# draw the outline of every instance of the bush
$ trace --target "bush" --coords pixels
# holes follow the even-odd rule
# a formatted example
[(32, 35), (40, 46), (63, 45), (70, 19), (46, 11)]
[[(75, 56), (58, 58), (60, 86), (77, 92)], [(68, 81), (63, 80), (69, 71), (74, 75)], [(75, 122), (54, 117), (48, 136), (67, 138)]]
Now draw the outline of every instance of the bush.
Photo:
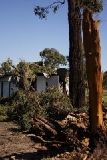
[(8, 112), (8, 117), (9, 115), (10, 119), (15, 120), (19, 123), (22, 129), (29, 129), (31, 127), (30, 123), (31, 119), (35, 116), (46, 116), (45, 108), (44, 107), (40, 105), (40, 95), (38, 93), (34, 92), (26, 91), (28, 92), (20, 90), (15, 96), (13, 100), (12, 105), (9, 111)]
[(0, 121), (6, 121), (8, 118), (7, 114), (9, 106), (8, 108), (8, 106), (0, 105)]
[(57, 119), (63, 119), (72, 109), (72, 107), (69, 98), (62, 93), (60, 93), (57, 89), (53, 88), (52, 88), (50, 89), (49, 89), (45, 92), (40, 93), (36, 92), (26, 91), (21, 90), (17, 92), (17, 93), (13, 98), (11, 106), (8, 110), (8, 118), (9, 116), (11, 120), (13, 120), (17, 121), (20, 125), (22, 129), (30, 129), (31, 125), (31, 121), (33, 117), (41, 117)]
[(71, 104), (70, 100), (67, 95), (63, 94), (64, 93), (59, 92), (59, 90), (55, 88), (49, 88), (44, 94), (43, 92), (41, 96), (42, 98), (42, 102), (43, 104), (41, 105), (44, 105), (47, 111), (47, 113), (50, 118), (59, 119), (63, 119), (73, 108)]

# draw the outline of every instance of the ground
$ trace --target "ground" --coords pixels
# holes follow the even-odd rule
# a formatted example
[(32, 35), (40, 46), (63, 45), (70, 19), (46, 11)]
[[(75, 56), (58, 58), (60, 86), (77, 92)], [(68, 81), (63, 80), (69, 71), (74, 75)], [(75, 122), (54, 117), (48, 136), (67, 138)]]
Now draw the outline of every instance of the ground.
[[(0, 160), (67, 160), (65, 159), (72, 160), (77, 160), (79, 156), (78, 153), (66, 151), (64, 150), (63, 152), (57, 151), (57, 152), (53, 149), (45, 147), (43, 144), (36, 142), (29, 137), (31, 135), (26, 133), (22, 133), (19, 128), (18, 125), (12, 122), (0, 122)], [(85, 157), (86, 156), (87, 158), (87, 155), (85, 154), (83, 154), (83, 158), (79, 160), (83, 160)], [(76, 155), (77, 158), (75, 158), (75, 153)]]
[[(20, 131), (19, 126), (13, 122), (0, 122), (0, 160), (93, 160), (93, 157), (92, 159), (88, 156), (89, 154), (88, 150), (84, 152), (84, 150), (77, 151), (75, 150), (72, 151), (64, 150), (60, 152), (59, 151), (55, 152), (55, 150), (50, 148), (50, 149), (45, 146), (39, 142), (30, 139), (31, 134), (29, 134), (25, 132), (24, 133)], [(104, 152), (99, 151), (98, 152), (102, 154)], [(104, 159), (105, 160), (107, 159), (107, 155)], [(99, 160), (102, 158), (98, 159)]]
[[(0, 160), (65, 160), (69, 158), (67, 157), (71, 157), (71, 156), (69, 152), (61, 153), (63, 154), (57, 154), (53, 155), (53, 151), (52, 150), (48, 151), (47, 148), (39, 143), (32, 141), (30, 137), (28, 135), (30, 134), (22, 133), (20, 130), (17, 124), (16, 124), (12, 122), (0, 122)], [(70, 158), (70, 160), (74, 160), (71, 158)], [(47, 158), (47, 157), (51, 157), (52, 158)]]
[[(16, 123), (10, 122), (0, 122), (0, 160), (4, 159), (4, 160), (6, 159), (7, 160), (11, 157), (19, 157), (19, 159), (22, 159), (23, 156), (23, 159), (29, 159), (33, 160), (36, 153), (39, 149), (43, 149), (43, 145), (42, 148), (40, 143), (36, 143), (36, 146), (35, 144), (27, 135), (21, 132), (20, 131), (18, 125), (14, 124)], [(6, 158), (3, 158), (4, 157)]]
[[(80, 158), (80, 156), (79, 152), (73, 151), (74, 152), (65, 151), (60, 153), (60, 152), (55, 153), (55, 151), (53, 155), (53, 151), (52, 149), (48, 150), (44, 145), (39, 142), (32, 140), (31, 139), (30, 135), (25, 132), (21, 132), (19, 127), (16, 123), (12, 122), (0, 122), (0, 160), (38, 160), (76, 160), (80, 159), (78, 160), (88, 160), (87, 154), (85, 153), (84, 152), (82, 158)], [(104, 94), (104, 104), (106, 107), (107, 109), (107, 91), (105, 91)], [(104, 117), (105, 117), (105, 123), (107, 126), (107, 112)], [(74, 155), (77, 155), (75, 158)], [(52, 158), (47, 158), (47, 157), (51, 157)], [(90, 158), (88, 159), (90, 160)], [(82, 153), (81, 154), (82, 156)]]

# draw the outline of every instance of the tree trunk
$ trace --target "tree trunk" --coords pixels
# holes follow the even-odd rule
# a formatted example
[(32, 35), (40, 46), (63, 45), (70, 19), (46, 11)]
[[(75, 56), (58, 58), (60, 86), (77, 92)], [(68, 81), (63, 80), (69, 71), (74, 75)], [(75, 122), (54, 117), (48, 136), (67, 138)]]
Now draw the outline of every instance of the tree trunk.
[(92, 15), (92, 13), (88, 10), (84, 10), (83, 17), (83, 35), (84, 47), (86, 58), (86, 69), (88, 81), (89, 91), (89, 108), (90, 126), (90, 130), (92, 134), (95, 134), (97, 130), (97, 128), (102, 128), (103, 126), (103, 120), (102, 103), (102, 81), (101, 64), (101, 50), (100, 46), (99, 29), (99, 21), (97, 21), (93, 20)]
[(69, 73), (69, 93), (71, 101), (73, 106), (78, 108), (83, 106), (85, 101), (85, 92), (84, 79), (82, 63), (82, 46), (81, 29), (81, 15), (80, 10), (79, 1), (75, 0), (68, 0), (68, 13), (69, 31), (69, 68), (70, 66)]

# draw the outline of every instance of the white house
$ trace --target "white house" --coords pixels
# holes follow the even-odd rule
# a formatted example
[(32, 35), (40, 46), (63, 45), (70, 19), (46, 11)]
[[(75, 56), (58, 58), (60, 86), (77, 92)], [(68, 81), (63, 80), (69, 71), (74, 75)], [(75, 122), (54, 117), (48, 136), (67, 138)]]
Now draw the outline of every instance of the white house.
[[(49, 78), (46, 74), (42, 73), (39, 73), (37, 76), (36, 82), (34, 83), (33, 87), (35, 90), (35, 91), (40, 92), (44, 91), (43, 92), (47, 90), (47, 88), (55, 87), (59, 89), (60, 88), (59, 77), (58, 75), (51, 75)], [(18, 77), (16, 78), (12, 76), (8, 75), (3, 75), (5, 76), (1, 76), (0, 79), (0, 97), (9, 97), (15, 93), (17, 90), (18, 92), (19, 87), (18, 89), (17, 82), (19, 81)]]
[(18, 86), (17, 88), (15, 81), (16, 83), (16, 79), (11, 76), (7, 75), (3, 75), (5, 76), (1, 76), (0, 79), (0, 97), (9, 97), (10, 96), (18, 90)]
[(38, 74), (35, 87), (35, 90), (39, 92), (46, 91), (47, 88), (55, 87), (59, 89), (60, 86), (59, 81), (59, 76), (57, 75), (51, 75), (49, 78), (47, 75), (40, 73), (42, 74)]

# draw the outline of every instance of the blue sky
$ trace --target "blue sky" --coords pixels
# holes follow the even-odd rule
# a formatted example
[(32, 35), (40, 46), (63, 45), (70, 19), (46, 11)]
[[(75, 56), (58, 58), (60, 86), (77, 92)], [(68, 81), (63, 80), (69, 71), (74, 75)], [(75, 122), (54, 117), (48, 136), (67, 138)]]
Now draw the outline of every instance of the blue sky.
[[(17, 63), (20, 59), (28, 61), (37, 61), (40, 59), (39, 54), (39, 52), (43, 50), (45, 48), (55, 48), (61, 53), (65, 55), (68, 55), (69, 51), (68, 23), (67, 14), (67, 5), (63, 5), (56, 14), (51, 13), (48, 17), (47, 20), (41, 20), (34, 16), (33, 9), (35, 5), (41, 5), (45, 6), (54, 1), (55, 0), (0, 0), (0, 63), (4, 61), (9, 57), (14, 61), (12, 62)], [(106, 40), (107, 36), (107, 17), (106, 19), (107, 11), (107, 5), (104, 5), (104, 10), (101, 14), (96, 16), (101, 18), (100, 33), (101, 37), (102, 59), (102, 68), (103, 70), (107, 70), (107, 64), (106, 60), (107, 56), (106, 54), (107, 48)]]

